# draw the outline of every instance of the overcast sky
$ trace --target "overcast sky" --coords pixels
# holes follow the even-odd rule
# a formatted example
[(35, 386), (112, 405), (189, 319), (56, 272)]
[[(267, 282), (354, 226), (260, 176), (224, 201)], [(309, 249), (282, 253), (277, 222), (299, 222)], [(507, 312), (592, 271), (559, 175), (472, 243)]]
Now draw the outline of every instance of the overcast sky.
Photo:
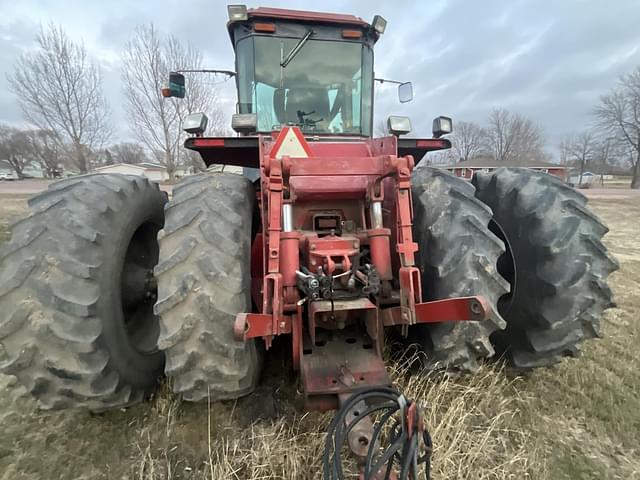
[[(618, 76), (640, 65), (640, 0), (561, 0), (544, 2), (531, 0), (432, 0), (417, 2), (403, 1), (330, 0), (319, 3), (274, 0), (248, 6), (271, 6), (317, 10), (313, 5), (322, 5), (322, 10), (355, 14), (369, 21), (378, 13), (388, 20), (387, 30), (376, 46), (376, 76), (414, 81), (414, 102), (399, 105), (394, 87), (385, 85), (376, 90), (377, 118), (385, 118), (389, 113), (410, 115), (416, 134), (429, 135), (433, 116), (450, 115), (456, 120), (470, 120), (482, 123), (492, 108), (502, 107), (528, 115), (544, 127), (551, 151), (561, 136), (589, 126), (591, 109), (601, 95), (613, 86)], [(162, 30), (194, 44), (204, 52), (207, 67), (233, 69), (233, 57), (225, 26), (227, 19), (226, 2), (211, 0), (166, 1), (162, 0), (111, 0), (107, 1), (71, 0), (0, 0), (0, 121), (19, 125), (23, 119), (14, 97), (7, 87), (6, 77), (20, 53), (32, 48), (39, 26), (52, 21), (61, 25), (74, 40), (83, 41), (91, 55), (100, 63), (104, 73), (106, 94), (112, 109), (118, 140), (130, 138), (123, 107), (124, 101), (119, 83), (120, 52), (137, 24), (153, 22)], [(225, 109), (231, 114), (236, 99), (232, 81), (222, 86)]]

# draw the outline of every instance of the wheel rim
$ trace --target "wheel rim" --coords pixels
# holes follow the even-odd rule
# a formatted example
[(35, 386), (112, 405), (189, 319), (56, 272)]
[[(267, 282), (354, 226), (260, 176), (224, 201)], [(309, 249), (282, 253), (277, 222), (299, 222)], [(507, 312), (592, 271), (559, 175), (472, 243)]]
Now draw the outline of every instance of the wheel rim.
[(124, 325), (128, 338), (135, 349), (142, 353), (148, 354), (157, 352), (157, 340), (159, 332), (159, 326), (157, 318), (153, 312), (153, 307), (157, 298), (157, 285), (153, 273), (153, 268), (157, 264), (159, 248), (157, 242), (157, 233), (161, 227), (150, 221), (140, 225), (134, 233), (128, 246), (125, 256), (121, 273), (121, 306), (123, 315)]

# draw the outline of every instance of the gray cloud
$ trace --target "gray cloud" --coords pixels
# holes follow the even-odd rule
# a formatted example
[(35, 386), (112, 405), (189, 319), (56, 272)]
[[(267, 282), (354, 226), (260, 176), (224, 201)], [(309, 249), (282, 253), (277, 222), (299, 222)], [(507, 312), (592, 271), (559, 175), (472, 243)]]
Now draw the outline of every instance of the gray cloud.
[(34, 39), (38, 31), (38, 26), (32, 24), (17, 20), (0, 25), (0, 68), (2, 71), (0, 78), (0, 122), (5, 122), (14, 125), (19, 125), (24, 122), (16, 100), (13, 94), (9, 89), (9, 83), (6, 76), (11, 73), (11, 67), (23, 49), (33, 46)]
[[(618, 76), (640, 64), (640, 52), (637, 47), (640, 35), (635, 25), (638, 11), (636, 2), (618, 2), (612, 5), (593, 1), (566, 1), (544, 6), (535, 1), (516, 1), (503, 8), (504, 2), (491, 1), (479, 2), (450, 1), (438, 17), (409, 39), (408, 44), (425, 46), (429, 51), (438, 45), (445, 54), (437, 57), (423, 57), (416, 70), (424, 75), (419, 78), (417, 91), (425, 95), (429, 109), (451, 113), (454, 117), (482, 121), (490, 109), (500, 106), (516, 110), (531, 116), (545, 127), (552, 143), (565, 133), (582, 128), (590, 121), (589, 113), (599, 96), (613, 86)], [(401, 70), (403, 64), (411, 61), (410, 54), (393, 59), (392, 70)], [(430, 121), (419, 117), (417, 124), (423, 129), (429, 127)], [(427, 36), (430, 28), (438, 34), (421, 42), (420, 38)], [(411, 111), (417, 113), (422, 107), (414, 104)], [(441, 33), (449, 31), (448, 41)]]
[[(592, 107), (601, 95), (613, 86), (618, 76), (640, 64), (640, 31), (637, 27), (638, 5), (636, 1), (604, 2), (597, 0), (567, 0), (560, 2), (475, 0), (374, 2), (362, 0), (331, 0), (323, 5), (324, 10), (355, 14), (368, 20), (380, 13), (390, 22), (376, 49), (376, 75), (414, 82), (415, 100), (410, 104), (397, 104), (395, 89), (385, 84), (376, 90), (376, 117), (381, 120), (391, 113), (411, 115), (416, 134), (429, 135), (432, 117), (440, 114), (449, 114), (460, 120), (483, 121), (491, 108), (506, 107), (530, 116), (546, 128), (551, 148), (562, 135), (588, 126)], [(207, 0), (193, 0), (187, 3), (113, 0), (109, 2), (26, 0), (12, 3), (0, 0), (3, 17), (0, 22), (0, 121), (19, 123), (21, 118), (17, 103), (7, 88), (6, 76), (19, 54), (31, 45), (39, 24), (53, 21), (62, 24), (73, 38), (84, 41), (90, 51), (103, 65), (106, 87), (120, 138), (128, 136), (119, 78), (119, 53), (137, 24), (153, 22), (162, 30), (189, 41), (202, 50), (209, 65), (225, 68), (233, 66), (233, 55), (226, 31), (226, 4)], [(221, 87), (225, 105), (231, 112), (234, 102), (233, 82), (229, 82)], [(309, 8), (302, 0), (265, 2), (276, 6), (302, 9)]]

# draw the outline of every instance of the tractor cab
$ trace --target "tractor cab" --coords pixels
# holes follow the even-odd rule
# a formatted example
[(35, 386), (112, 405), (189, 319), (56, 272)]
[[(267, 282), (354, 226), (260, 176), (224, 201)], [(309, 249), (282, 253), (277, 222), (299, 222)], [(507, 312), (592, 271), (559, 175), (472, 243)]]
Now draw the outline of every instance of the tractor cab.
[(256, 115), (256, 124), (251, 126), (257, 133), (269, 133), (285, 126), (298, 126), (305, 135), (340, 135), (370, 137), (372, 130), (373, 108), (373, 46), (384, 29), (380, 25), (376, 28), (357, 17), (349, 15), (319, 14), (312, 18), (309, 13), (269, 8), (245, 9), (241, 6), (232, 6), (228, 28), (236, 54), (236, 78), (238, 93), (238, 115)]

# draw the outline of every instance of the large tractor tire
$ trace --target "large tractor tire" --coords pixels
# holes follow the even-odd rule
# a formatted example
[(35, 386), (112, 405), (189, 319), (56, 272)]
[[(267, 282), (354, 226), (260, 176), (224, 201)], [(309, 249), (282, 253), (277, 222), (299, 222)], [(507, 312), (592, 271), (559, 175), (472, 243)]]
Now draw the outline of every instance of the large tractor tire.
[(255, 199), (255, 188), (244, 176), (226, 173), (208, 173), (189, 177), (175, 187), (172, 200), (165, 210), (165, 228), (159, 233), (160, 261), (155, 271), (158, 283), (158, 301), (154, 310), (161, 318), (161, 330), (159, 346), (166, 354), (166, 375), (172, 379), (174, 391), (187, 401), (234, 399), (249, 393), (255, 388), (259, 376), (261, 359), (255, 341), (239, 342), (234, 338), (233, 327), (236, 313), (251, 311), (251, 288), (250, 257), (252, 234), (252, 216)]
[(505, 327), (505, 322), (497, 311), (496, 305), (499, 298), (509, 291), (509, 285), (497, 271), (497, 260), (505, 251), (503, 242), (488, 229), (492, 216), (491, 209), (474, 197), (474, 185), (443, 170), (422, 166), (414, 171), (412, 179), (412, 192), (414, 212), (414, 238), (419, 245), (418, 264), (422, 272), (423, 300), (428, 301), (460, 296), (483, 295), (496, 310), (490, 320), (479, 322), (450, 322), (413, 327), (415, 338), (422, 346), (427, 356), (427, 367), (432, 368), (452, 368), (465, 371), (476, 370), (479, 359), (493, 356), (494, 350), (489, 338), (492, 333)]
[(30, 214), (14, 226), (11, 241), (0, 249), (0, 372), (15, 376), (45, 409), (77, 407), (100, 410), (132, 404), (151, 392), (163, 370), (164, 356), (157, 348), (158, 322), (153, 312), (155, 297), (153, 270), (158, 258), (157, 233), (163, 225), (163, 211), (166, 195), (144, 177), (118, 175), (86, 175), (53, 183), (49, 189), (29, 200)]
[(604, 309), (612, 305), (612, 294), (607, 284), (607, 278), (619, 265), (602, 244), (602, 237), (609, 230), (598, 218), (586, 208), (586, 197), (551, 175), (520, 168), (501, 168), (489, 173), (476, 173), (473, 180), (477, 197), (494, 210), (495, 232), (508, 243), (509, 250), (500, 261), (499, 269), (511, 283), (511, 293), (501, 299), (499, 309), (508, 324), (506, 330), (493, 337), (499, 351), (505, 352), (515, 367), (525, 369), (557, 363), (563, 356), (576, 356), (581, 341), (599, 335), (600, 317)]

